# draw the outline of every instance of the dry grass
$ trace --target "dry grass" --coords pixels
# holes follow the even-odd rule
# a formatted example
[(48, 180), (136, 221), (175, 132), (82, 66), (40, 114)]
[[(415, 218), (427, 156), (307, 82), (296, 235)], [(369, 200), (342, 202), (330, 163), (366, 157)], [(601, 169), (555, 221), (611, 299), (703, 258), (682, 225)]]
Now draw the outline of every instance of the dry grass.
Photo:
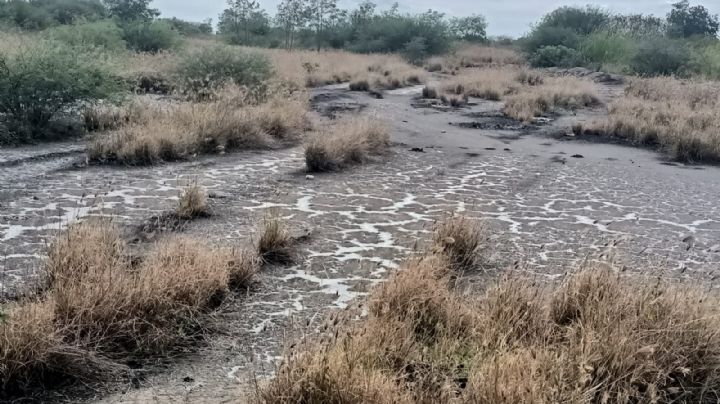
[(465, 44), (456, 51), (448, 55), (434, 57), (430, 58), (426, 64), (426, 70), (433, 72), (442, 72), (448, 74), (454, 74), (464, 68), (476, 67), (507, 66), (511, 65), (522, 66), (527, 64), (521, 54), (511, 49), (487, 46), (469, 44)]
[(419, 83), (425, 79), (425, 72), (408, 64), (398, 55), (363, 55), (339, 50), (317, 52), (302, 50), (287, 51), (283, 50), (259, 49), (253, 49), (269, 56), (273, 62), (276, 72), (280, 79), (312, 87), (323, 85), (365, 80), (376, 88), (391, 89)]
[(655, 78), (653, 79), (634, 79), (628, 87), (625, 96), (612, 103), (609, 107), (609, 114), (606, 119), (592, 123), (584, 128), (577, 127), (576, 131), (591, 135), (606, 136), (641, 145), (659, 146), (677, 160), (688, 162), (720, 162), (720, 88), (716, 82), (688, 82), (670, 78)]
[(257, 243), (257, 255), (263, 263), (270, 264), (291, 264), (295, 262), (297, 257), (296, 245), (284, 220), (278, 212), (271, 212), (264, 218), (263, 229), (260, 238)]
[(153, 118), (149, 112), (157, 109), (156, 103), (140, 97), (135, 97), (123, 105), (104, 104), (102, 103), (88, 106), (83, 109), (83, 117), (85, 128), (88, 132), (100, 132), (118, 129), (126, 125), (146, 123)]
[(505, 101), (504, 114), (519, 120), (530, 121), (534, 118), (559, 109), (575, 109), (591, 106), (600, 102), (595, 85), (591, 81), (570, 77), (544, 77), (539, 71), (508, 66), (502, 68), (494, 67), (467, 70), (441, 85), (443, 91), (450, 94), (462, 95), (496, 101)]
[(110, 133), (96, 139), (88, 146), (88, 153), (91, 161), (137, 165), (185, 159), (204, 153), (222, 153), (235, 150), (264, 148), (277, 144), (295, 141), (308, 126), (306, 116), (307, 102), (302, 96), (278, 94), (263, 104), (237, 106), (227, 94), (217, 100), (209, 103), (177, 103), (145, 109), (145, 116)]
[(193, 183), (186, 187), (181, 194), (176, 211), (177, 216), (186, 220), (209, 215), (209, 210), (206, 193), (204, 189), (196, 183)]
[(571, 110), (592, 106), (600, 102), (595, 86), (591, 81), (569, 77), (560, 78), (545, 78), (543, 84), (534, 86), (523, 86), (521, 91), (506, 97), (503, 113), (518, 120), (529, 121), (536, 117), (562, 109)]
[(324, 172), (335, 171), (356, 164), (360, 164), (367, 161), (371, 155), (376, 155), (385, 151), (390, 146), (390, 138), (387, 126), (375, 117), (366, 116), (345, 118), (335, 122), (322, 130), (309, 140), (305, 147), (306, 166), (310, 172)]
[(430, 256), (411, 260), (387, 282), (377, 287), (370, 297), (367, 317), (358, 323), (351, 320), (354, 314), (331, 319), (321, 340), (301, 343), (288, 353), (275, 378), (258, 390), (256, 400), (268, 403), (361, 403), (368, 402), (391, 403), (463, 402), (482, 403), (559, 403), (716, 402), (720, 397), (720, 321), (717, 295), (707, 295), (698, 287), (621, 274), (606, 268), (590, 268), (568, 275), (561, 284), (550, 285), (516, 275), (505, 277), (474, 299), (454, 290), (450, 278), (454, 272), (443, 256)]
[(139, 261), (132, 259), (129, 249), (118, 228), (109, 220), (98, 220), (73, 225), (51, 244), (47, 266), (49, 285), (44, 293), (3, 308), (9, 316), (0, 327), (0, 378), (5, 389), (9, 391), (40, 387), (41, 383), (95, 377), (106, 371), (122, 368), (118, 359), (131, 355), (164, 352), (193, 337), (199, 331), (202, 312), (214, 306), (230, 287), (245, 287), (256, 270), (255, 258), (205, 244), (197, 240), (181, 237), (170, 238), (155, 244), (147, 255)]

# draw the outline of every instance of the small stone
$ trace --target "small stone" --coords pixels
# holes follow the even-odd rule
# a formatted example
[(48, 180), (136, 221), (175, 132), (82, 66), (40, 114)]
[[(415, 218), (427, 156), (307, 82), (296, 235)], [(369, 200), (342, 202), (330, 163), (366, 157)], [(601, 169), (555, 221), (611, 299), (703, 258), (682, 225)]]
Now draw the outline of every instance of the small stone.
[(570, 157), (580, 159), (584, 158), (584, 156), (580, 154), (575, 154)]
[(315, 178), (315, 176), (311, 175), (306, 175), (306, 180), (314, 180)]

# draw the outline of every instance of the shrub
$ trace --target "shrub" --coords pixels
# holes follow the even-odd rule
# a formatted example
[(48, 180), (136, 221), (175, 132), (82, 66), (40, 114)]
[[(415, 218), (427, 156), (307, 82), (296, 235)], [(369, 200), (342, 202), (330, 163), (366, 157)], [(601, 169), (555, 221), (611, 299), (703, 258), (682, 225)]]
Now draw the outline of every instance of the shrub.
[(530, 57), (530, 62), (533, 67), (551, 67), (555, 66), (560, 67), (573, 67), (581, 65), (580, 54), (575, 50), (562, 45), (556, 46), (546, 46), (539, 49)]
[(179, 45), (181, 41), (181, 37), (172, 27), (169, 23), (162, 21), (137, 21), (128, 23), (123, 28), (123, 38), (127, 43), (128, 47), (134, 51), (156, 53), (165, 50), (173, 49)]
[(628, 36), (605, 31), (599, 31), (588, 36), (583, 39), (579, 47), (580, 54), (584, 63), (593, 65), (601, 68), (606, 65), (625, 66), (629, 64), (629, 62), (636, 50), (633, 40)]
[(77, 51), (58, 44), (47, 42), (23, 51), (11, 57), (0, 56), (0, 112), (5, 115), (11, 139), (0, 139), (0, 141), (24, 142), (56, 136), (47, 130), (52, 121), (58, 118), (70, 108), (82, 103), (115, 96), (121, 91), (121, 84), (115, 79), (107, 68), (94, 62), (90, 55), (80, 54)]
[(273, 76), (273, 69), (269, 58), (259, 53), (249, 52), (233, 46), (216, 46), (208, 48), (204, 48), (184, 55), (178, 63), (175, 73), (177, 80), (186, 92), (203, 96), (228, 84), (246, 87), (255, 90), (260, 94), (264, 93), (268, 80)]
[(603, 27), (609, 22), (611, 18), (610, 14), (606, 11), (597, 7), (589, 6), (584, 8), (563, 6), (544, 16), (540, 23), (539, 27), (564, 27), (570, 29), (580, 35), (588, 35)]
[(640, 45), (637, 52), (631, 61), (631, 67), (634, 72), (638, 74), (647, 76), (680, 74), (684, 72), (690, 61), (691, 56), (686, 46), (682, 42), (665, 39), (657, 38), (645, 42)]
[(61, 26), (45, 31), (45, 33), (48, 38), (60, 41), (75, 47), (86, 47), (93, 46), (102, 48), (108, 50), (114, 50), (125, 49), (126, 44), (123, 38), (123, 31), (118, 25), (111, 21), (101, 21), (97, 22), (87, 23), (82, 24)]
[(540, 49), (547, 46), (564, 46), (573, 49), (577, 48), (580, 38), (576, 32), (569, 28), (564, 27), (546, 26), (534, 28), (528, 37), (522, 39), (523, 48), (529, 53), (531, 54)]
[(408, 61), (416, 65), (421, 64), (423, 60), (427, 57), (427, 42), (425, 38), (421, 37), (416, 37), (407, 43), (406, 43), (403, 49), (403, 54)]

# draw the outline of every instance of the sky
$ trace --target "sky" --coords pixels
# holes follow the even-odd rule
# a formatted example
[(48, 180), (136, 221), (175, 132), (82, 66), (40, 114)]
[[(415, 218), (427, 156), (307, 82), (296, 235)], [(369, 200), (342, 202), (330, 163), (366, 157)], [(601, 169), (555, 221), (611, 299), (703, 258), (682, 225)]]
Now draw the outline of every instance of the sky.
[[(612, 0), (590, 1), (540, 0), (399, 0), (400, 10), (410, 12), (419, 12), (431, 9), (446, 13), (451, 16), (460, 16), (472, 14), (483, 14), (488, 20), (488, 34), (494, 36), (505, 35), (515, 37), (521, 36), (529, 30), (531, 24), (537, 21), (545, 14), (561, 6), (568, 5), (583, 5), (588, 3), (605, 8), (613, 12), (653, 14), (657, 16), (663, 16), (667, 14), (675, 0)], [(162, 12), (163, 16), (180, 18), (191, 21), (200, 21), (211, 17), (215, 23), (218, 16), (225, 7), (227, 0), (155, 0), (152, 4)], [(707, 0), (699, 2), (715, 14), (720, 14), (720, 0)], [(280, 0), (260, 0), (262, 8), (273, 15)], [(361, 0), (339, 0), (340, 6), (347, 9), (355, 8)], [(387, 8), (395, 0), (375, 0), (380, 9)]]

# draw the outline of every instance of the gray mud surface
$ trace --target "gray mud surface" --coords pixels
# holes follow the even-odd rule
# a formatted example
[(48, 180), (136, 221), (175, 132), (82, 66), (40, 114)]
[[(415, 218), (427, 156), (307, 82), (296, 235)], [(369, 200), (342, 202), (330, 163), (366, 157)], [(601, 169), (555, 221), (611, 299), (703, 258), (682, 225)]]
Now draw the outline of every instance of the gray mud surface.
[[(212, 217), (184, 224), (179, 231), (225, 245), (248, 243), (269, 208), (278, 209), (288, 220), (294, 232), (310, 236), (300, 247), (303, 258), (297, 266), (267, 268), (247, 295), (238, 295), (213, 314), (214, 331), (205, 343), (185, 355), (137, 371), (136, 383), (117, 381), (87, 402), (127, 403), (142, 402), (242, 402), (245, 394), (253, 391), (250, 374), (270, 374), (289, 337), (318, 327), (330, 311), (350, 306), (396, 269), (402, 259), (425, 243), (435, 221), (452, 212), (485, 218), (494, 240), (492, 259), (498, 271), (511, 266), (552, 280), (586, 260), (612, 260), (629, 268), (664, 276), (713, 280), (720, 260), (720, 168), (711, 166), (693, 167), (669, 165), (652, 151), (580, 141), (568, 136), (572, 123), (603, 115), (604, 107), (560, 115), (528, 126), (498, 115), (501, 104), (476, 100), (472, 107), (446, 111), (412, 106), (419, 87), (389, 92), (381, 100), (335, 87), (315, 90), (313, 109), (321, 120), (363, 109), (389, 122), (396, 147), (378, 162), (339, 173), (306, 178), (302, 148), (204, 157), (193, 161), (144, 168), (83, 166), (78, 144), (46, 145), (32, 148), (0, 150), (0, 281), (7, 296), (37, 282), (47, 241), (70, 222), (91, 216), (112, 215), (133, 229), (173, 208), (184, 185), (195, 180), (211, 192)], [(603, 94), (607, 100), (622, 89), (603, 84)]]

